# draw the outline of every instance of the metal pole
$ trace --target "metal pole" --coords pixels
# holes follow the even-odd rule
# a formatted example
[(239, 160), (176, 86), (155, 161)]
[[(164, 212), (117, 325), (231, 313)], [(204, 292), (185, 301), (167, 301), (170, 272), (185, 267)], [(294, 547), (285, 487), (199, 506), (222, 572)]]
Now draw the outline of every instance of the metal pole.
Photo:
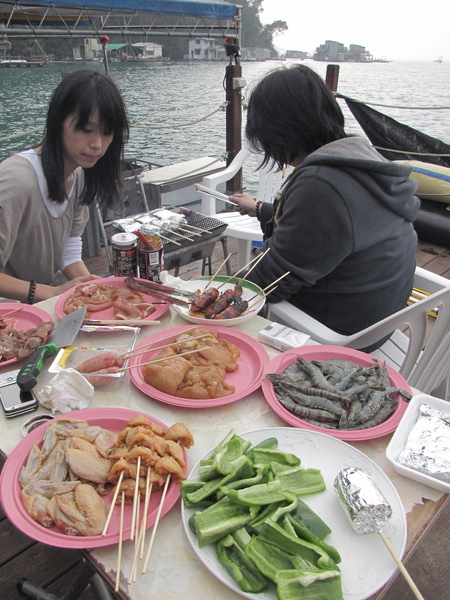
[(102, 44), (103, 60), (106, 74), (109, 74), (109, 67), (108, 62), (107, 51), (106, 47), (109, 41), (109, 37), (105, 35), (101, 35), (103, 36), (100, 36), (100, 43)]

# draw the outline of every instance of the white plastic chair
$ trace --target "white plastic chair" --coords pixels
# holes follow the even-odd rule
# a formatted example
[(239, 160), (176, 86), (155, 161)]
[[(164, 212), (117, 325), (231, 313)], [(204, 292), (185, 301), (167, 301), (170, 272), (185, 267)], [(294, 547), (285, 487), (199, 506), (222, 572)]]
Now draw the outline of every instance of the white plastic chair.
[[(423, 392), (446, 398), (450, 370), (444, 359), (450, 360), (450, 352), (448, 347), (450, 343), (450, 280), (421, 268), (417, 266), (414, 281), (414, 287), (429, 292), (430, 296), (411, 305), (359, 332), (347, 336), (337, 333), (286, 301), (268, 305), (267, 316), (269, 320), (278, 322), (310, 335), (312, 340), (324, 344), (343, 346), (359, 349), (369, 346), (394, 331), (390, 339), (371, 354), (386, 362), (402, 374), (410, 385), (419, 389)], [(428, 338), (429, 311), (438, 310), (437, 317), (434, 321), (431, 333)], [(409, 329), (407, 336), (399, 329)]]
[[(263, 236), (259, 222), (256, 218), (243, 215), (236, 211), (217, 212), (216, 203), (220, 201), (202, 191), (201, 213), (221, 220), (227, 223), (226, 236), (238, 239), (238, 270), (249, 263), (252, 241), (263, 241)], [(292, 168), (277, 172), (276, 169), (262, 169), (258, 170), (259, 180), (256, 201), (273, 202), (273, 196), (281, 187), (284, 179), (288, 176)], [(226, 169), (203, 178), (202, 185), (214, 190), (222, 183), (226, 182), (236, 175), (243, 166), (245, 162), (252, 154), (249, 149), (244, 146)], [(253, 154), (261, 161), (261, 156)]]

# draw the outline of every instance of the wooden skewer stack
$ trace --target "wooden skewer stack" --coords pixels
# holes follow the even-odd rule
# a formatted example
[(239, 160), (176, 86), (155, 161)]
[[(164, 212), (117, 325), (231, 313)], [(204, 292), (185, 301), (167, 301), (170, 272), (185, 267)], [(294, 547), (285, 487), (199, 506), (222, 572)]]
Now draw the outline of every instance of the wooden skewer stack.
[[(158, 506), (150, 540), (147, 551), (144, 558), (146, 531), (153, 485), (152, 478), (152, 467), (142, 462), (140, 454), (137, 458), (131, 517), (130, 540), (134, 540), (134, 555), (128, 583), (136, 582), (138, 564), (139, 560), (143, 561), (142, 573), (146, 572), (156, 533), (163, 509), (170, 483), (173, 479), (171, 472), (164, 468), (162, 477), (166, 476)], [(125, 473), (130, 477), (125, 464), (119, 475), (114, 492), (102, 535), (107, 533), (115, 507), (119, 503), (119, 525), (117, 567), (115, 586), (115, 591), (119, 591), (122, 556), (122, 549), (124, 538), (125, 492), (123, 486)], [(141, 472), (146, 468), (145, 483), (145, 494), (141, 492), (140, 486)], [(153, 450), (157, 458), (159, 453), (143, 443), (142, 448)], [(133, 449), (140, 446), (133, 445), (129, 448)], [(169, 449), (167, 456), (173, 456)], [(165, 454), (156, 460), (163, 459)], [(135, 427), (141, 427), (140, 423)], [(182, 443), (176, 442), (182, 447)], [(144, 502), (141, 508), (141, 501)], [(164, 442), (164, 437), (160, 436)], [(177, 454), (175, 453), (173, 460)]]

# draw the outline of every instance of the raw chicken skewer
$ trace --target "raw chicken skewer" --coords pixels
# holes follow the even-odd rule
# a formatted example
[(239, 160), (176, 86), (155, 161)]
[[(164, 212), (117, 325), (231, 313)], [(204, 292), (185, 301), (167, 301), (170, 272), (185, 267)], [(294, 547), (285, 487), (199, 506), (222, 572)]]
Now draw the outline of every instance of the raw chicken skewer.
[(340, 501), (341, 506), (347, 516), (354, 531), (359, 534), (372, 533), (378, 533), (400, 570), (415, 596), (419, 600), (425, 600), (386, 536), (382, 530), (386, 522), (392, 515), (392, 508), (368, 473), (358, 468), (348, 467), (338, 474), (334, 482), (334, 487)]

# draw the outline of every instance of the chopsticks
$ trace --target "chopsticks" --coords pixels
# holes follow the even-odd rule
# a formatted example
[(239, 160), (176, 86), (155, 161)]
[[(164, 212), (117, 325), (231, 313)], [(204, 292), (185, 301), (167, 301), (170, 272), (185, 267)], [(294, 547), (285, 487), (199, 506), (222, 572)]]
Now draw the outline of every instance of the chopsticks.
[(131, 326), (152, 326), (161, 324), (159, 320), (137, 319), (124, 319), (116, 320), (112, 319), (108, 320), (92, 319), (85, 319), (82, 323), (93, 325), (117, 325), (124, 326), (122, 325)]

